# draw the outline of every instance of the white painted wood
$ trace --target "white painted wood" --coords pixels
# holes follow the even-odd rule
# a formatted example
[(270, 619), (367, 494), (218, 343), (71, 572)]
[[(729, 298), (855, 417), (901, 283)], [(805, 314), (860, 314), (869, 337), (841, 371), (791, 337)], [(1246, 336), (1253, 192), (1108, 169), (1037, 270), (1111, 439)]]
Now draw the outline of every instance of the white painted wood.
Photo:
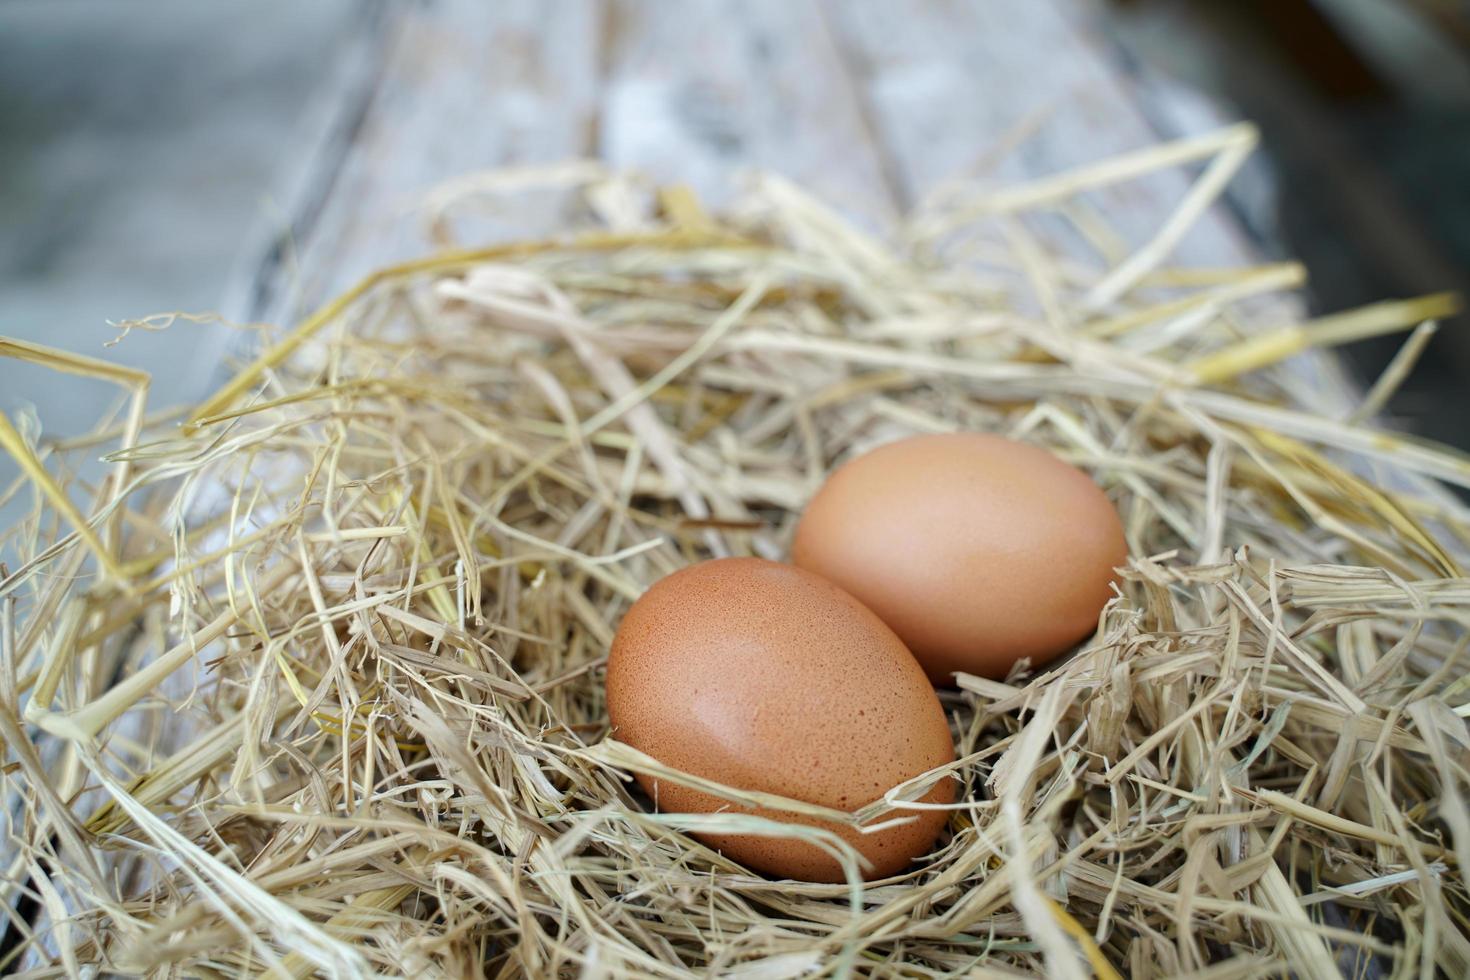
[(862, 113), (862, 105), (815, 0), (692, 0), (675, 4), (614, 0), (610, 2), (600, 152), (612, 165), (644, 171), (659, 181), (691, 184), (705, 201), (717, 206), (732, 199), (739, 173), (754, 168), (770, 170), (792, 178), (871, 227), (891, 225), (896, 212), (881, 159)]
[[(441, 181), (511, 164), (558, 162), (587, 155), (594, 125), (598, 84), (599, 4), (593, 0), (440, 0), (431, 4), (391, 4), (383, 57), (370, 101), (351, 137), (351, 145), (331, 179), (314, 181), (324, 196), (297, 205), (319, 215), (304, 232), (295, 256), (276, 270), (253, 314), (277, 322), (288, 322), (381, 265), (424, 253), (431, 247), (420, 206), (426, 194)], [(473, 224), (472, 234), (482, 239), (541, 232), (557, 224), (560, 217), (541, 200), (526, 200), (522, 209)]]
[[(1107, 59), (1102, 41), (1083, 32), (1071, 14), (1072, 0), (1032, 0), (1026, 3), (998, 3), (991, 0), (921, 0), (899, 5), (877, 0), (825, 0), (837, 34), (849, 48), (877, 128), (893, 157), (907, 197), (915, 199), (942, 181), (972, 174), (997, 183), (1012, 183), (1059, 172), (1158, 142), (1118, 66)], [(1097, 202), (1130, 243), (1141, 243), (1188, 187), (1183, 173), (1163, 173), (1098, 194)], [(1227, 220), (1216, 214), (1187, 239), (1179, 253), (1182, 261), (1223, 263), (1245, 261), (1250, 249)], [(1002, 146), (1019, 132), (1028, 134), (1007, 152)]]
[[(257, 318), (284, 263), (310, 232), (346, 158), (353, 152), (361, 121), (373, 98), (386, 55), (390, 21), (378, 0), (365, 0), (341, 54), (328, 68), (329, 75), (302, 109), (289, 143), (288, 159), (282, 161), (283, 174), (264, 202), (252, 226), (244, 231), (240, 257), (217, 308), (225, 318), (238, 322)], [(217, 360), (222, 351), (216, 351), (216, 362), (200, 361), (206, 372), (218, 367)]]

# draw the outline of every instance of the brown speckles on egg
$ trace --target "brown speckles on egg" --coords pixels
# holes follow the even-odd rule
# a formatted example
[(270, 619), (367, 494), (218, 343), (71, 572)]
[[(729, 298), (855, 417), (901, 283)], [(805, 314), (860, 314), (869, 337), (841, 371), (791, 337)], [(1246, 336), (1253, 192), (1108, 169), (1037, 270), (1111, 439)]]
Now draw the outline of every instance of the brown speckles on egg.
[[(763, 791), (845, 810), (868, 804), (896, 785), (955, 757), (944, 713), (921, 669), (900, 640), (872, 612), (833, 584), (797, 568), (756, 559), (724, 559), (691, 566), (658, 582), (629, 610), (619, 628), (607, 665), (607, 703), (615, 736), (668, 765), (739, 788)], [(705, 841), (751, 868), (776, 875), (820, 881), (841, 880), (840, 865), (815, 847), (799, 840), (710, 834)], [(948, 816), (944, 811), (928, 811), (907, 825), (870, 836), (831, 826), (876, 865), (873, 877), (889, 876), (929, 849)], [(662, 809), (679, 812), (711, 812), (732, 807), (729, 802), (675, 784), (639, 778)], [(952, 781), (944, 780), (923, 799), (929, 802), (952, 801)], [(758, 814), (794, 823), (818, 823), (757, 809)]]
[(955, 670), (998, 679), (1025, 656), (1037, 667), (1058, 656), (1092, 632), (1111, 591), (1115, 568), (1127, 560), (1127, 545), (1117, 511), (1089, 476), (1043, 449), (988, 434), (958, 433), (915, 437), (891, 443), (851, 460), (833, 473), (808, 506), (798, 526), (792, 548), (792, 562), (837, 584), (872, 609), (900, 636), (936, 683), (951, 684)]

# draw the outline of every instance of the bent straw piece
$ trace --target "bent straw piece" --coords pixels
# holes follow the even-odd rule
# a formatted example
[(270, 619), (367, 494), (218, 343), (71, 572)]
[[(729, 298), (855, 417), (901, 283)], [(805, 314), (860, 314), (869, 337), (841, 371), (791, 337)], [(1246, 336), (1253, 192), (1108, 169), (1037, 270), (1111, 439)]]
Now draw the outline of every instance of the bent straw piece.
[(222, 413), (262, 378), (267, 371), (280, 364), (324, 327), (335, 320), (358, 299), (382, 283), (429, 271), (445, 271), (504, 254), (501, 249), (485, 249), (451, 253), (415, 260), (372, 272), (343, 293), (330, 300), (233, 378), (191, 413), (183, 427), (185, 435), (195, 433), (206, 420)]
[[(121, 432), (123, 453), (135, 445), (143, 425), (151, 376), (148, 372), (41, 344), (0, 336), (0, 356), (9, 357), (72, 375), (109, 381), (130, 390), (129, 408)], [(116, 504), (121, 498), (128, 480), (130, 462), (125, 458), (119, 460), (102, 495), (107, 504)], [(109, 554), (116, 555), (121, 547), (122, 508), (115, 508), (107, 529)]]
[(1253, 151), (1258, 142), (1258, 134), (1251, 128), (1225, 145), (1189, 190), (1174, 212), (1163, 224), (1153, 238), (1092, 287), (1083, 299), (1083, 309), (1098, 310), (1113, 302), (1135, 285), (1141, 277), (1161, 263), (1219, 195)]
[(392, 386), (391, 382), (375, 378), (362, 378), (300, 391), (273, 399), (253, 402), (248, 405), (221, 411), (216, 414), (198, 417), (191, 423), (200, 428), (254, 414), (265, 413), (284, 406), (318, 400), (326, 400), (345, 395), (386, 390)]
[(107, 580), (123, 586), (128, 580), (113, 555), (98, 536), (90, 523), (73, 504), (66, 492), (45, 468), (4, 412), (0, 412), (0, 447), (15, 459), (21, 469), (36, 485), (44, 497), (72, 526), (97, 561)]

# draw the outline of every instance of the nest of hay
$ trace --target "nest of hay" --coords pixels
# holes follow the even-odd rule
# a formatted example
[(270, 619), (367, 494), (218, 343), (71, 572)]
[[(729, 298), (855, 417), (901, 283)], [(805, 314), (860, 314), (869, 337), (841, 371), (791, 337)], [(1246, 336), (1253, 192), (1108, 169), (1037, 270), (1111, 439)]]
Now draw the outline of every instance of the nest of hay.
[[(727, 216), (707, 215), (689, 195), (580, 167), (572, 183), (580, 222), (558, 239), (447, 253), (381, 271), (262, 349), (184, 422), (145, 414), (147, 379), (99, 361), (4, 341), (3, 352), (122, 384), (128, 407), (86, 439), (47, 443), (0, 417), (0, 443), (20, 460), (37, 509), (5, 538), (15, 563), (0, 571), (0, 782), (7, 804), (5, 969), (170, 974), (685, 977), (1081, 975), (1470, 975), (1465, 654), (1470, 587), (1458, 565), (1470, 536), (1466, 510), (1430, 478), (1470, 485), (1465, 458), (1368, 425), (1451, 301), (1435, 296), (1303, 323), (1273, 294), (1300, 281), (1297, 268), (1175, 269), (1166, 259), (1250, 137), (1235, 130), (1016, 188), (949, 187), (918, 212), (893, 243), (876, 242), (782, 180), (762, 178)], [(958, 750), (959, 802), (935, 851), (895, 880), (842, 885), (777, 882), (749, 874), (688, 836), (697, 819), (653, 812), (628, 777), (639, 768), (681, 779), (608, 736), (600, 673), (620, 615), (650, 582), (714, 554), (783, 558), (795, 516), (831, 467), (857, 451), (907, 433), (988, 430), (1043, 444), (1093, 474), (1123, 514), (1133, 559), (1096, 635), (1059, 665), (941, 692)], [(1085, 202), (1095, 188), (1156, 169), (1214, 160), (1156, 237), (1126, 250)], [(1325, 415), (1302, 349), (1420, 326), (1356, 416)], [(67, 476), (101, 451), (112, 468), (97, 487)], [(849, 817), (901, 816), (912, 786)], [(724, 827), (748, 826), (731, 789)]]

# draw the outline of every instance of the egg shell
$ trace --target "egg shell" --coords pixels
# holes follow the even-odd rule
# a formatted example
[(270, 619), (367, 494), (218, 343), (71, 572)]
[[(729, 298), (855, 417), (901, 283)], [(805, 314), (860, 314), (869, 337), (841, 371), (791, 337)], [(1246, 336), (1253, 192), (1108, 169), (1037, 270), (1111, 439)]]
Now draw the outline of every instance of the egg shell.
[[(954, 749), (944, 711), (921, 668), (895, 634), (869, 610), (833, 584), (792, 566), (751, 558), (730, 558), (693, 565), (661, 579), (633, 604), (618, 628), (607, 666), (606, 695), (614, 736), (671, 767), (727, 784), (851, 812), (879, 798), (895, 785), (954, 759)], [(948, 811), (919, 811), (910, 823), (875, 833), (779, 811), (742, 806), (701, 791), (641, 775), (637, 779), (661, 810), (686, 813), (741, 812), (833, 830), (873, 863), (869, 878), (892, 876), (930, 848), (946, 822)], [(800, 839), (709, 833), (702, 840), (745, 866), (770, 875), (822, 882), (843, 881), (841, 864), (819, 848)], [(933, 803), (953, 802), (953, 780), (945, 777), (921, 799)], [(889, 812), (879, 822), (908, 815)]]
[(871, 608), (904, 640), (936, 684), (952, 684), (955, 671), (1002, 679), (1021, 657), (1040, 667), (1093, 633), (1101, 610), (1113, 593), (1114, 568), (1126, 563), (1128, 548), (1120, 518), (1108, 498), (1088, 475), (1041, 448), (990, 434), (958, 433), (912, 437), (879, 447), (838, 467), (810, 502), (794, 532), (792, 562), (837, 584)]

